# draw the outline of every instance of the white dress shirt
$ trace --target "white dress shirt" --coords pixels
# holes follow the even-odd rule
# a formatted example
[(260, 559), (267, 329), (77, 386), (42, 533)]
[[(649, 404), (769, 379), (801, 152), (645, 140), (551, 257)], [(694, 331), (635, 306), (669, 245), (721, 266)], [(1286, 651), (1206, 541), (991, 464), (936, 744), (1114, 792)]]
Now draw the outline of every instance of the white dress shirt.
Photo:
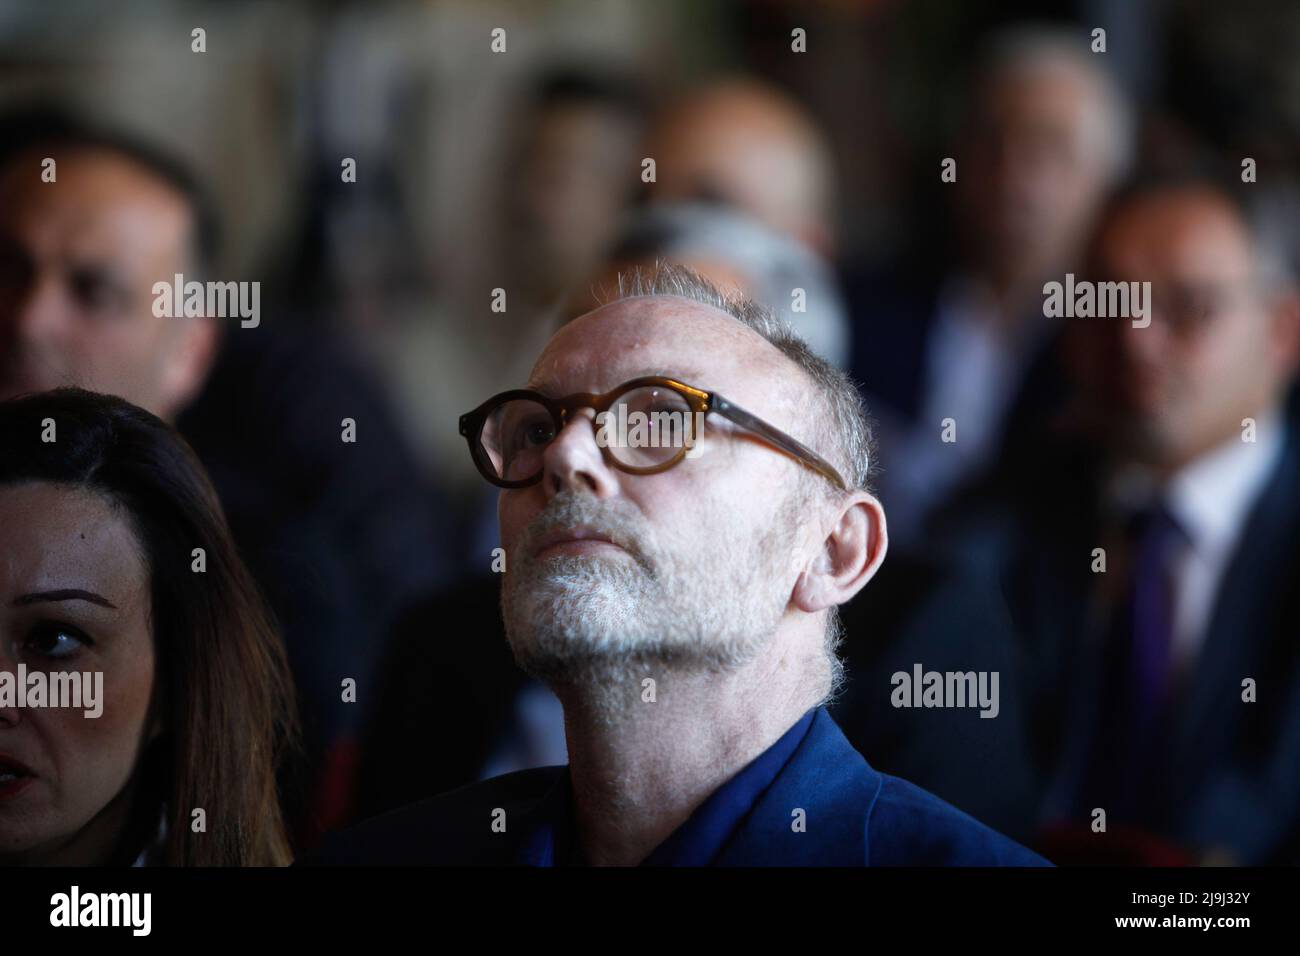
[[(1264, 489), (1281, 456), (1284, 436), (1278, 411), (1257, 418), (1255, 442), (1245, 442), (1238, 434), (1186, 466), (1169, 480), (1160, 493), (1163, 505), (1187, 536), (1173, 556), (1171, 566), (1173, 585), (1173, 662), (1176, 672), (1185, 672), (1199, 656), (1218, 592), (1251, 510)], [(1148, 477), (1133, 468), (1118, 474), (1112, 487), (1113, 497), (1132, 505), (1155, 494)]]
[[(994, 302), (978, 282), (954, 276), (945, 282), (937, 299), (934, 323), (927, 340), (919, 418), (915, 424), (902, 426), (884, 460), (883, 488), (892, 537), (901, 542), (919, 535), (926, 514), (966, 480), (988, 466), (1001, 441), (1005, 420), (1036, 346), (1051, 329), (1049, 322), (1033, 322), (1008, 327)], [(943, 441), (943, 420), (951, 418), (955, 424), (954, 442)]]

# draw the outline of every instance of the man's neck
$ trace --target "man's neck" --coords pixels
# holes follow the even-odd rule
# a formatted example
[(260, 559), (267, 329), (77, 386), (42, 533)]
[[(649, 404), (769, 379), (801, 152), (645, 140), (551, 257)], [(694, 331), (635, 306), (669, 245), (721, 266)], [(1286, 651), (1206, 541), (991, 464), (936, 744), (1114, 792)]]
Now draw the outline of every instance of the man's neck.
[(1164, 487), (1210, 462), (1249, 448), (1268, 453), (1281, 438), (1281, 431), (1286, 414), (1278, 400), (1249, 416), (1256, 422), (1253, 439), (1247, 443), (1241, 430), (1235, 427), (1205, 440), (1180, 455), (1169, 455), (1159, 458), (1120, 457), (1113, 467), (1117, 471), (1128, 468), (1144, 470), (1157, 485)]
[(816, 663), (790, 660), (778, 651), (793, 644), (777, 635), (759, 657), (735, 672), (682, 674), (659, 665), (647, 665), (646, 677), (655, 679), (653, 703), (638, 677), (623, 687), (587, 683), (558, 686), (556, 692), (564, 706), (577, 833), (587, 862), (593, 865), (637, 865), (678, 828), (705, 799), (778, 740), (819, 698), (818, 687), (807, 676)]

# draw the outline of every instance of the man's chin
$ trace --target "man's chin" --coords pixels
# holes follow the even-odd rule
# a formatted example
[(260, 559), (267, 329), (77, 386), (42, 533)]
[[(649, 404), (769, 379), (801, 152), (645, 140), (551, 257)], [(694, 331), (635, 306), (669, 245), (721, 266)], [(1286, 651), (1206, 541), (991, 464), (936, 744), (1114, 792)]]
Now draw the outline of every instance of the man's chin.
[(511, 647), (516, 664), (529, 676), (550, 686), (608, 687), (637, 680), (635, 659), (623, 653), (571, 648), (558, 649), (552, 646), (512, 642)]
[(549, 620), (543, 628), (507, 627), (508, 640), (517, 665), (529, 675), (546, 683), (593, 687), (608, 686), (627, 686), (630, 692), (641, 693), (643, 680), (650, 677), (660, 682), (670, 673), (678, 676), (729, 673), (752, 661), (761, 649), (763, 641), (717, 642), (674, 630), (671, 624), (628, 631), (627, 618), (597, 622), (594, 616), (559, 621)]

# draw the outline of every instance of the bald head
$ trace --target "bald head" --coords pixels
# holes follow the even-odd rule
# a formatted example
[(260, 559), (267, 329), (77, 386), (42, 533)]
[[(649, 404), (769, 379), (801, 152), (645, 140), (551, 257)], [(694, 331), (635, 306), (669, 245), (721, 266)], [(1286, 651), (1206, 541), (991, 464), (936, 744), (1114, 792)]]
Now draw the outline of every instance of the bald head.
[(833, 245), (832, 205), (833, 167), (829, 148), (812, 118), (795, 100), (780, 91), (754, 80), (735, 78), (714, 83), (680, 97), (660, 115), (649, 138), (646, 155), (655, 159), (657, 181), (650, 194), (657, 201), (714, 200), (733, 205), (778, 231), (799, 239), (825, 254)]

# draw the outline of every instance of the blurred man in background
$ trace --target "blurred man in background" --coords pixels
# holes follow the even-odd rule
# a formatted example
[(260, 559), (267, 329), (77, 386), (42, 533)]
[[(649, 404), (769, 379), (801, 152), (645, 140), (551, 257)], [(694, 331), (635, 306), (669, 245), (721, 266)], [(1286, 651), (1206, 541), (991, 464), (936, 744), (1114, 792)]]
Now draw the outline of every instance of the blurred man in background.
[(576, 288), (568, 313), (579, 315), (616, 294), (618, 273), (639, 267), (652, 272), (657, 260), (686, 266), (721, 287), (770, 308), (805, 340), (813, 351), (840, 369), (847, 364), (850, 338), (848, 317), (830, 265), (806, 245), (733, 207), (702, 202), (654, 203), (633, 209), (599, 273), (591, 283)]
[(117, 395), (171, 420), (194, 399), (212, 366), (220, 333), (219, 323), (166, 317), (154, 313), (154, 281), (171, 283), (176, 273), (208, 277), (214, 252), (213, 218), (199, 190), (180, 168), (157, 156), (108, 145), (67, 144), (68, 131), (43, 132), (31, 118), (31, 136), (39, 141), (21, 146), (7, 144), (0, 187), (2, 225), (0, 255), (0, 398), (72, 384)]
[[(209, 470), (241, 549), (281, 620), (304, 711), (307, 751), (303, 783), (291, 785), (290, 812), (306, 834), (346, 818), (355, 759), (353, 735), (368, 697), (365, 683), (388, 619), (410, 596), (431, 587), (438, 571), (437, 519), (374, 386), (324, 340), (278, 334), (274, 318), (260, 317), (256, 327), (242, 327), (240, 318), (167, 316), (155, 309), (155, 282), (215, 280), (216, 219), (206, 193), (183, 165), (147, 143), (90, 126), (68, 115), (43, 110), (12, 117), (6, 124), (0, 166), (0, 398), (73, 384), (126, 398), (177, 424)], [(357, 443), (342, 442), (344, 418), (356, 422)], [(353, 704), (343, 694), (348, 678), (360, 685)], [(55, 162), (50, 182), (41, 179), (47, 157)]]
[[(1081, 241), (1102, 198), (1128, 161), (1132, 135), (1127, 107), (1101, 63), (1078, 36), (1028, 27), (995, 36), (978, 68), (951, 157), (956, 160), (956, 182), (936, 184), (951, 193), (955, 221), (954, 258), (931, 258), (909, 278), (866, 279), (849, 287), (857, 334), (852, 372), (864, 384), (869, 405), (881, 421), (881, 440), (892, 466), (882, 478), (882, 499), (888, 503), (900, 542), (915, 541), (927, 514), (962, 482), (996, 459), (1001, 447), (1014, 438), (1020, 418), (1033, 417), (1051, 400), (1057, 374), (1050, 367), (1052, 324), (1044, 320), (1040, 290), (1043, 281), (1060, 277), (1075, 263)], [(955, 440), (944, 440), (945, 419), (954, 422)]]
[[(494, 159), (481, 210), (475, 207), (463, 241), (447, 255), (449, 280), (439, 299), (369, 343), (378, 351), (405, 427), (428, 468), (448, 487), (457, 487), (468, 496), (481, 496), (481, 487), (464, 462), (453, 431), (445, 426), (465, 391), (505, 386), (525, 376), (529, 359), (554, 331), (563, 299), (596, 270), (617, 235), (626, 208), (640, 184), (637, 153), (649, 105), (634, 75), (619, 68), (582, 63), (558, 63), (530, 77), (509, 102), (500, 140), (500, 160)], [(477, 529), (487, 521), (474, 506), (464, 531), (471, 555), (483, 554)], [(472, 241), (482, 235), (481, 249)]]
[(825, 259), (835, 253), (835, 175), (831, 152), (825, 137), (805, 108), (784, 92), (760, 80), (744, 77), (725, 77), (687, 91), (659, 112), (653, 124), (643, 152), (656, 162), (656, 181), (647, 188), (651, 202), (711, 202), (737, 208), (775, 231), (797, 239)]
[(503, 256), (498, 262), (525, 304), (539, 309), (553, 304), (570, 291), (571, 284), (591, 274), (614, 241), (625, 210), (639, 183), (636, 149), (643, 131), (645, 108), (644, 98), (629, 78), (576, 69), (555, 71), (539, 79), (514, 125), (503, 187)]
[[(1066, 825), (1053, 836), (1057, 856), (1135, 862), (1217, 861), (1244, 864), (1295, 862), (1300, 854), (1300, 641), (1300, 446), (1285, 400), (1300, 351), (1300, 307), (1286, 262), (1230, 183), (1195, 174), (1137, 181), (1108, 204), (1091, 247), (1089, 280), (1151, 282), (1149, 326), (1124, 318), (1067, 319), (1066, 355), (1079, 387), (1056, 434), (1041, 435), (1034, 462), (1009, 462), (983, 492), (953, 505), (954, 538), (973, 560), (1001, 571), (1013, 614), (1034, 659), (1037, 698), (1032, 725), (1045, 784), (1043, 822)], [(1106, 833), (1089, 831), (1103, 809)]]

